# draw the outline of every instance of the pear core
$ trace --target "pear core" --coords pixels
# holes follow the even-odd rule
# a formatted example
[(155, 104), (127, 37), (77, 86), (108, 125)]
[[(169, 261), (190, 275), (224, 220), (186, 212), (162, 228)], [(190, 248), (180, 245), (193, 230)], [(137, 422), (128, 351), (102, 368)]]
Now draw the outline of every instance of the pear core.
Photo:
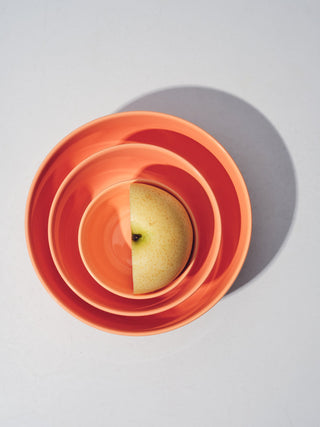
[(193, 247), (193, 228), (188, 213), (180, 201), (168, 192), (150, 184), (134, 183), (130, 187), (130, 216), (132, 239), (132, 266), (133, 294), (139, 294), (148, 293), (158, 290), (172, 282), (181, 272), (188, 262)]

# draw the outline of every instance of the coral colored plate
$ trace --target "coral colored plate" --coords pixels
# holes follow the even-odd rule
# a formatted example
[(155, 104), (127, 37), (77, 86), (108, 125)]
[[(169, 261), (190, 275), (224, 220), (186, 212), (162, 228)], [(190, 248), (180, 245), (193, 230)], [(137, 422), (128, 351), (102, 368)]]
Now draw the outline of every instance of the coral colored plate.
[[(50, 211), (48, 232), (51, 251), (56, 266), (62, 277), (72, 290), (83, 299), (96, 307), (108, 312), (133, 316), (148, 315), (173, 307), (188, 297), (201, 285), (212, 269), (218, 255), (221, 239), (221, 223), (218, 206), (211, 189), (199, 172), (188, 162), (178, 155), (160, 147), (138, 143), (118, 145), (99, 152), (79, 164), (65, 179), (56, 194)], [(195, 245), (191, 259), (185, 271), (165, 290), (143, 295), (131, 294), (131, 298), (120, 297), (132, 287), (131, 270), (131, 257), (130, 244), (122, 235), (131, 235), (129, 223), (118, 219), (122, 215), (120, 202), (124, 204), (124, 213), (128, 210), (129, 194), (129, 187), (127, 187), (127, 202), (120, 197), (109, 206), (107, 218), (111, 225), (114, 221), (118, 224), (114, 228), (118, 242), (109, 244), (109, 257), (105, 260), (109, 281), (109, 286), (99, 279), (99, 283), (90, 275), (82, 261), (78, 245), (78, 233), (81, 220), (89, 203), (106, 188), (127, 180), (135, 180), (154, 183), (178, 195), (189, 211), (195, 230)], [(124, 260), (117, 264), (115, 258)], [(120, 188), (125, 188), (125, 183)]]
[[(132, 335), (150, 335), (175, 329), (192, 321), (213, 307), (230, 288), (240, 271), (246, 257), (251, 237), (252, 220), (249, 196), (245, 183), (234, 161), (226, 151), (213, 137), (197, 126), (180, 118), (156, 112), (135, 111), (115, 114), (98, 119), (77, 129), (61, 141), (49, 154), (40, 167), (32, 183), (27, 201), (25, 226), (28, 250), (35, 269), (41, 281), (51, 295), (67, 310), (77, 318), (94, 327), (114, 333)], [(113, 146), (116, 139), (120, 143), (133, 141), (161, 146), (181, 155), (198, 169), (210, 185), (216, 197), (220, 211), (222, 227), (222, 242), (217, 262), (206, 280), (193, 295), (177, 306), (163, 312), (148, 316), (134, 317), (111, 314), (95, 308), (78, 297), (67, 285), (58, 272), (52, 260), (47, 236), (49, 211), (56, 192), (67, 174), (84, 159), (98, 151)]]

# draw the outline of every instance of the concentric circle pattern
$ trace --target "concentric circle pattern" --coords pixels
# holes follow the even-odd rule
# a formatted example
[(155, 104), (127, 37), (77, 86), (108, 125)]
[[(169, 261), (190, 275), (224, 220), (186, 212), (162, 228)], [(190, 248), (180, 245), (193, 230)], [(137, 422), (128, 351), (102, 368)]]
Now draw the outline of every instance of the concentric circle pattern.
[[(119, 145), (100, 151), (79, 164), (65, 179), (58, 190), (51, 206), (48, 231), (51, 253), (56, 266), (63, 279), (77, 295), (94, 306), (110, 313), (137, 316), (150, 314), (170, 308), (181, 302), (193, 293), (210, 273), (217, 257), (221, 241), (221, 222), (218, 206), (210, 187), (194, 167), (180, 156), (160, 147), (149, 145), (132, 143)], [(105, 284), (97, 275), (91, 276), (86, 268), (87, 264), (83, 262), (83, 252), (78, 245), (78, 235), (81, 229), (81, 223), (86, 214), (87, 209), (106, 190), (109, 194), (116, 183), (122, 183), (120, 197), (114, 196), (113, 205), (109, 199), (105, 215), (110, 227), (114, 225), (115, 217), (123, 226), (122, 235), (130, 236), (129, 223), (120, 222), (122, 204), (125, 211), (129, 209), (129, 186), (125, 185), (126, 180), (141, 180), (159, 185), (180, 196), (187, 205), (195, 227), (195, 245), (191, 259), (185, 271), (170, 285), (162, 291), (143, 295), (135, 301), (119, 295), (120, 282), (124, 281), (125, 288), (132, 288), (131, 273), (121, 262), (116, 269), (114, 256), (106, 254), (105, 267), (108, 271), (108, 280)], [(117, 252), (121, 251), (121, 258), (128, 258), (127, 245), (131, 243), (124, 236), (120, 249), (118, 244)], [(138, 298), (132, 294), (131, 298)], [(152, 172), (155, 166), (156, 173)]]
[[(132, 335), (149, 335), (172, 330), (188, 323), (203, 314), (219, 301), (232, 285), (244, 262), (250, 242), (252, 221), (249, 196), (243, 178), (231, 157), (213, 137), (191, 123), (176, 117), (154, 112), (134, 111), (107, 116), (89, 123), (74, 131), (60, 142), (45, 159), (35, 177), (29, 193), (26, 210), (26, 238), (31, 259), (41, 281), (51, 295), (70, 313), (91, 326), (113, 333)], [(168, 189), (185, 202), (193, 221), (196, 237), (193, 255), (188, 266), (177, 281), (155, 295), (147, 294), (140, 298), (132, 298), (123, 291), (121, 278), (113, 271), (109, 285), (105, 286), (89, 273), (81, 257), (78, 241), (78, 232), (82, 216), (89, 204), (109, 187), (121, 182), (134, 180), (150, 182)], [(109, 219), (114, 221), (117, 213), (113, 212)], [(116, 231), (118, 238), (121, 234), (117, 225)]]

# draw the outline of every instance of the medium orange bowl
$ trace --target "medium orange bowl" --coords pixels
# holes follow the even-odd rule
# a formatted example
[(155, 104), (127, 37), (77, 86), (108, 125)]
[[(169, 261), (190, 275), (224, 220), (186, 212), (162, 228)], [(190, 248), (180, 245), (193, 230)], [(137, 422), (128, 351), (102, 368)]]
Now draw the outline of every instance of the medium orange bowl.
[[(200, 173), (188, 162), (176, 154), (157, 146), (133, 143), (115, 146), (97, 153), (79, 164), (65, 179), (56, 194), (50, 210), (48, 233), (52, 257), (59, 272), (70, 288), (84, 300), (102, 310), (112, 313), (135, 316), (148, 315), (171, 308), (190, 296), (200, 286), (212, 269), (218, 255), (221, 239), (221, 221), (218, 207), (212, 191)], [(129, 183), (114, 187), (116, 183), (130, 180), (142, 181), (155, 184), (170, 191), (182, 201), (189, 212), (194, 228), (194, 243), (193, 253), (185, 270), (167, 288), (148, 294), (134, 295), (132, 291), (131, 258), (130, 243), (125, 236), (131, 236), (130, 221), (118, 221), (121, 216), (126, 216), (129, 208)], [(91, 201), (111, 185), (115, 189), (120, 188), (122, 191), (115, 202), (122, 200), (122, 205), (113, 204), (108, 211), (106, 220), (110, 222), (114, 235), (111, 239), (116, 241), (107, 245), (109, 251), (102, 248), (105, 239), (100, 246), (106, 265), (100, 276), (90, 275), (82, 261), (78, 243), (79, 227), (85, 211)], [(106, 284), (104, 280), (106, 274), (108, 279)], [(121, 259), (117, 264), (114, 258)]]
[[(61, 141), (49, 154), (40, 167), (32, 183), (27, 200), (25, 225), (28, 250), (35, 269), (44, 286), (62, 307), (87, 324), (108, 332), (131, 335), (148, 335), (160, 333), (175, 329), (188, 323), (200, 316), (214, 306), (231, 287), (240, 271), (246, 257), (251, 237), (252, 220), (249, 196), (244, 180), (234, 161), (226, 151), (213, 137), (197, 126), (180, 118), (161, 113), (141, 111), (135, 111), (111, 115), (93, 121), (77, 129)], [(60, 185), (70, 171), (82, 161), (98, 151), (117, 144), (129, 143), (131, 141), (157, 145), (181, 155), (200, 171), (214, 192), (220, 210), (222, 229), (222, 240), (217, 262), (208, 277), (195, 293), (174, 308), (149, 316), (135, 317), (112, 314), (96, 308), (84, 301), (73, 292), (61, 277), (52, 259), (47, 236), (49, 211), (54, 197)]]

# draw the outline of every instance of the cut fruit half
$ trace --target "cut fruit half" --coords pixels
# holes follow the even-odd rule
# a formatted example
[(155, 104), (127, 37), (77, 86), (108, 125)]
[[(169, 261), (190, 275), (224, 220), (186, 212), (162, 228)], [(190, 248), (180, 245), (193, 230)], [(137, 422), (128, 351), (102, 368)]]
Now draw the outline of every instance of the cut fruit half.
[(189, 260), (193, 244), (193, 228), (187, 211), (180, 201), (168, 192), (152, 185), (141, 183), (133, 183), (130, 187), (130, 215), (132, 239), (132, 264), (133, 294), (139, 294), (153, 292), (166, 286), (180, 274)]

